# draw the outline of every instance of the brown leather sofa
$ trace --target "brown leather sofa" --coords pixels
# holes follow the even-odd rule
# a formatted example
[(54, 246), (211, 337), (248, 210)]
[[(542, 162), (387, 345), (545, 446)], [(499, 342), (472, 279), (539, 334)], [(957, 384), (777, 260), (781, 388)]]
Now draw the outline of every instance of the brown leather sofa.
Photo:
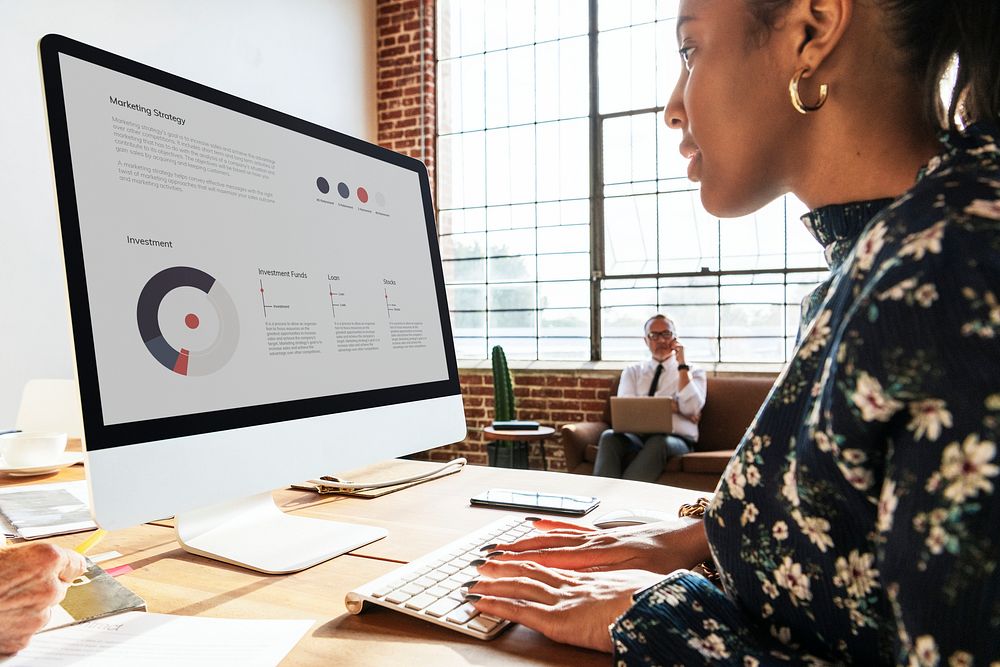
[[(772, 376), (728, 376), (724, 377), (709, 377), (707, 381), (707, 400), (699, 425), (699, 439), (694, 452), (669, 460), (665, 470), (656, 482), (689, 489), (713, 491), (735, 449), (766, 397), (774, 381)], [(610, 402), (606, 401), (603, 421), (569, 423), (561, 427), (561, 443), (564, 450), (567, 471), (579, 474), (592, 474), (600, 434), (610, 427)], [(620, 376), (613, 381), (610, 395), (616, 395)]]

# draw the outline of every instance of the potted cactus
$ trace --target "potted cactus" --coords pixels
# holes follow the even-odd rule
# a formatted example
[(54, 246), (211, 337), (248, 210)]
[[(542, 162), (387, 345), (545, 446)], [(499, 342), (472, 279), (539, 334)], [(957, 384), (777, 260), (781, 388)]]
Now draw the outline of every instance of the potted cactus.
[[(504, 351), (500, 345), (493, 346), (491, 355), (493, 372), (494, 396), (494, 422), (508, 422), (514, 420), (516, 416), (514, 391)], [(488, 462), (490, 466), (498, 467), (528, 469), (528, 443), (520, 441), (494, 441), (487, 443)]]

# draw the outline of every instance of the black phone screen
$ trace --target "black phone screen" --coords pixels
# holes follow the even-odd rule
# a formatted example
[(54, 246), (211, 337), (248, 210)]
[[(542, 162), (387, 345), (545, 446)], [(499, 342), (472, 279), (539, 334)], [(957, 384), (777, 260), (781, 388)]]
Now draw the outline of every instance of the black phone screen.
[(581, 496), (508, 489), (490, 489), (471, 498), (469, 502), (473, 505), (534, 510), (576, 516), (583, 516), (599, 505), (599, 499), (592, 496)]

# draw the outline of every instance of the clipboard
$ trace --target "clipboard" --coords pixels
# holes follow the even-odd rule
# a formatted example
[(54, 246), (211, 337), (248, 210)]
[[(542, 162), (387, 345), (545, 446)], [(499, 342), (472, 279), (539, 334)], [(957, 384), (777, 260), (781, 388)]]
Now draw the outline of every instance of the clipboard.
[[(458, 458), (444, 464), (424, 462), (428, 466), (426, 471), (417, 475), (413, 475), (413, 461), (397, 459), (393, 459), (365, 468), (356, 475), (351, 472), (343, 476), (351, 481), (327, 476), (305, 482), (289, 485), (294, 489), (311, 491), (321, 494), (333, 494), (368, 499), (380, 497), (400, 490), (457, 473), (463, 469), (466, 464), (465, 458)], [(323, 481), (330, 481), (330, 486), (322, 485)]]

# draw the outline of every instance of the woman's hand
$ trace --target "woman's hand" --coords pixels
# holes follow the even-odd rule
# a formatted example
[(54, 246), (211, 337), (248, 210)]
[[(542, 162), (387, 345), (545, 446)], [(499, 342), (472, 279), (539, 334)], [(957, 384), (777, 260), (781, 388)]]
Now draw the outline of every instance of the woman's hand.
[(555, 641), (607, 652), (613, 649), (608, 627), (631, 606), (634, 593), (660, 581), (663, 576), (640, 570), (623, 570), (612, 572), (588, 573), (544, 567), (532, 562), (516, 561), (500, 561), (491, 559), (478, 568), (482, 578), (469, 588), (470, 600), (480, 612), (507, 619), (534, 629)]
[(550, 567), (590, 572), (635, 569), (664, 574), (680, 569), (689, 569), (710, 557), (707, 542), (701, 521), (690, 519), (677, 520), (605, 530), (548, 520), (535, 521), (535, 528), (549, 532), (505, 544), (492, 545), (491, 561), (529, 561)]
[(69, 584), (86, 570), (86, 561), (81, 555), (48, 543), (34, 543), (9, 547), (0, 547), (0, 655), (12, 654), (26, 647), (32, 636), (48, 622), (51, 607), (62, 600)]

